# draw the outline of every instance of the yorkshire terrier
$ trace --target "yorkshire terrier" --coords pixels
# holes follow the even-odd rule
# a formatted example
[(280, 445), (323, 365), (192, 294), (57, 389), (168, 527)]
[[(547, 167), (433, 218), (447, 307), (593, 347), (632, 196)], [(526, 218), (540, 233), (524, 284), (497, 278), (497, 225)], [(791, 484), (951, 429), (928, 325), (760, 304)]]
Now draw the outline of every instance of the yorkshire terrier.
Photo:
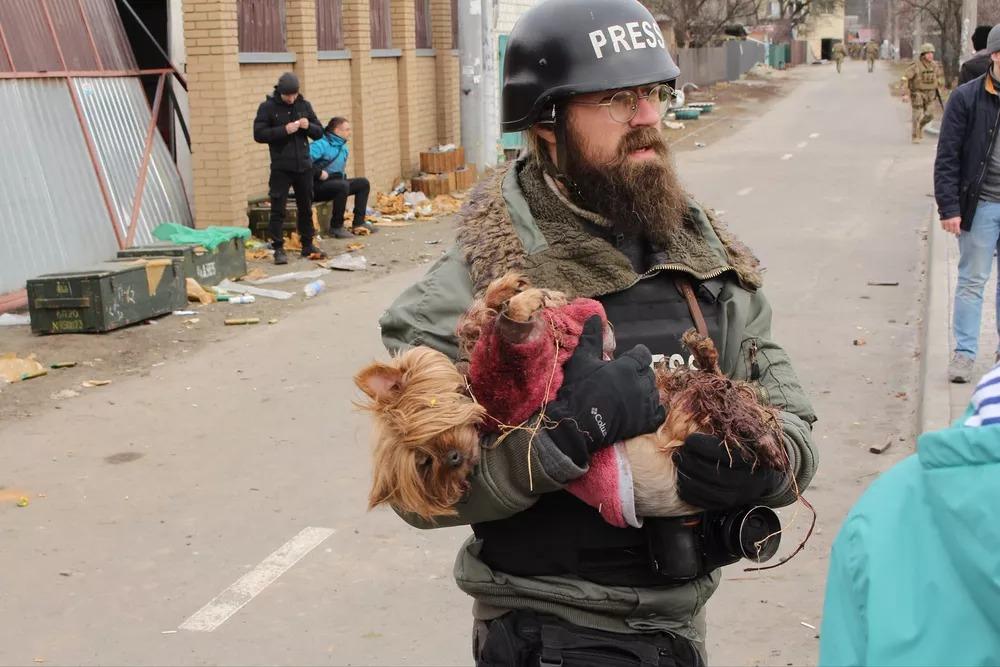
[[(562, 383), (562, 365), (577, 347), (585, 320), (597, 315), (604, 324), (604, 355), (610, 359), (615, 342), (600, 303), (587, 299), (570, 299), (563, 293), (531, 287), (524, 277), (511, 273), (492, 283), (459, 324), (460, 354), (468, 365), (467, 377), (445, 355), (425, 347), (414, 347), (387, 363), (375, 362), (359, 372), (354, 381), (372, 400), (364, 407), (372, 412), (375, 424), (374, 477), (368, 507), (386, 503), (429, 520), (455, 514), (454, 506), (468, 490), (468, 478), (479, 460), (479, 434), (523, 426), (531, 415), (543, 415), (531, 428), (551, 427), (544, 417), (544, 405), (554, 399)], [(669, 417), (656, 433), (640, 436), (595, 453), (588, 474), (568, 485), (567, 490), (595, 507), (612, 525), (641, 525), (641, 516), (680, 516), (700, 511), (678, 498), (673, 453), (692, 432), (712, 433), (736, 451), (784, 469), (775, 411), (759, 404), (750, 386), (722, 376), (712, 340), (691, 331), (683, 339), (702, 370), (657, 368), (657, 385)]]

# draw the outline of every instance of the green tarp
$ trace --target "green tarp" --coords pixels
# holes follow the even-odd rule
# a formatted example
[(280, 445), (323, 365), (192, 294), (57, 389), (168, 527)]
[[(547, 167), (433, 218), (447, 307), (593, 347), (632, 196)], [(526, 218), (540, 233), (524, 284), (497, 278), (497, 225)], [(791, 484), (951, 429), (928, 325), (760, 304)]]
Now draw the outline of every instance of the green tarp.
[(154, 229), (153, 234), (158, 240), (180, 244), (198, 244), (210, 250), (215, 249), (221, 244), (235, 238), (241, 238), (246, 239), (250, 237), (251, 233), (249, 229), (244, 227), (233, 227), (213, 226), (203, 229), (194, 229), (175, 223), (163, 223)]

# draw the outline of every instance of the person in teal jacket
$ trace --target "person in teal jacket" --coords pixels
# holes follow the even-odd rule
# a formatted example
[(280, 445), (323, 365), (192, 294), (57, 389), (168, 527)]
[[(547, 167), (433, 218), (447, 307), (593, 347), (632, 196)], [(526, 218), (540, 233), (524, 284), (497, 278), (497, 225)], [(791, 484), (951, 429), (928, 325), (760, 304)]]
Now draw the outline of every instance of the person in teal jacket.
[(350, 196), (355, 196), (353, 229), (364, 228), (371, 234), (377, 230), (365, 220), (368, 200), (370, 192), (370, 182), (365, 178), (346, 178), (346, 167), (349, 151), (347, 144), (352, 132), (351, 124), (345, 117), (335, 117), (330, 120), (325, 129), (323, 137), (310, 144), (310, 156), (313, 162), (314, 178), (314, 202), (333, 201), (333, 209), (330, 221), (330, 234), (336, 238), (351, 238), (352, 234), (344, 229), (344, 218), (347, 200)]
[(897, 464), (870, 487), (846, 518), (832, 549), (821, 635), (819, 664), (824, 667), (851, 665), (903, 666), (938, 665), (1000, 665), (1000, 521), (996, 515), (1000, 504), (1000, 364), (980, 380), (968, 412), (951, 427), (919, 436), (916, 453)]

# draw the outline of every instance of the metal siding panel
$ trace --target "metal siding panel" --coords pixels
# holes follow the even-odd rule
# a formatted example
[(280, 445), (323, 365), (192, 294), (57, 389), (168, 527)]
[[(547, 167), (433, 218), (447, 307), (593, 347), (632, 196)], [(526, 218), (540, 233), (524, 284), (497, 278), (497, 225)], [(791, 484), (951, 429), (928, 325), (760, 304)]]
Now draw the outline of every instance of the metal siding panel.
[(71, 71), (94, 71), (99, 69), (97, 59), (90, 41), (80, 8), (79, 0), (47, 0), (49, 10), (66, 64), (67, 69)]
[(117, 246), (65, 80), (61, 79), (0, 81), (0, 106), (6, 110), (5, 122), (0, 125), (0, 148), (7, 158), (0, 160), (0, 294), (23, 288), (26, 280), (36, 275), (84, 266), (113, 257)]
[(287, 52), (286, 39), (286, 11), (285, 0), (238, 0), (238, 40), (240, 52)]
[(40, 0), (1, 0), (0, 5), (0, 20), (11, 54), (15, 71), (32, 72), (62, 71), (62, 66), (55, 43), (41, 4)]
[[(73, 80), (80, 95), (88, 127), (94, 138), (102, 168), (120, 223), (123, 237), (127, 233), (151, 111), (138, 78), (84, 78)], [(154, 143), (133, 245), (153, 242), (152, 229), (164, 222), (172, 222), (193, 227), (193, 220), (180, 177), (167, 147), (158, 131), (154, 135)]]
[[(105, 70), (118, 71), (134, 71), (138, 68), (120, 16), (114, 4), (114, 0), (82, 0), (83, 5)], [(86, 39), (86, 31), (81, 22), (80, 31)]]

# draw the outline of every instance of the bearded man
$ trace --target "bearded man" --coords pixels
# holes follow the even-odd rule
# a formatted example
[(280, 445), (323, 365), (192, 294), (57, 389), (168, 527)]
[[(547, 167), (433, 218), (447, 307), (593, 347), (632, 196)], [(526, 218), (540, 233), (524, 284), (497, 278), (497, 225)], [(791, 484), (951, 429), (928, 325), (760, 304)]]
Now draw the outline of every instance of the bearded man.
[[(564, 384), (545, 413), (561, 415), (554, 425), (536, 433), (514, 430), (498, 444), (487, 438), (467, 496), (454, 508), (458, 515), (430, 524), (410, 515), (402, 518), (421, 528), (470, 524), (474, 533), (459, 551), (454, 573), (459, 587), (474, 599), (474, 656), (478, 665), (696, 665), (705, 663), (705, 603), (718, 586), (722, 572), (708, 564), (687, 523), (664, 532), (648, 520), (643, 528), (612, 528), (596, 510), (563, 490), (567, 483), (586, 473), (592, 453), (627, 438), (655, 431), (665, 416), (650, 395), (650, 355), (683, 355), (680, 336), (700, 319), (720, 352), (720, 368), (730, 377), (755, 383), (761, 399), (779, 409), (792, 475), (732, 462), (723, 444), (709, 434), (692, 435), (676, 455), (679, 497), (697, 507), (720, 512), (757, 505), (787, 506), (810, 481), (817, 467), (810, 429), (816, 418), (784, 351), (771, 338), (771, 309), (761, 289), (762, 277), (754, 256), (682, 190), (660, 131), (679, 71), (650, 12), (634, 0), (544, 0), (523, 15), (509, 37), (502, 96), (503, 131), (526, 131), (530, 150), (517, 161), (480, 184), (464, 207), (456, 245), (389, 308), (380, 321), (383, 340), (390, 353), (425, 344), (458, 360), (457, 320), (495, 277), (518, 270), (535, 285), (601, 301), (615, 330), (616, 359), (578, 359), (582, 345), (566, 363)], [(671, 566), (684, 561), (706, 564), (695, 576), (674, 577)]]

